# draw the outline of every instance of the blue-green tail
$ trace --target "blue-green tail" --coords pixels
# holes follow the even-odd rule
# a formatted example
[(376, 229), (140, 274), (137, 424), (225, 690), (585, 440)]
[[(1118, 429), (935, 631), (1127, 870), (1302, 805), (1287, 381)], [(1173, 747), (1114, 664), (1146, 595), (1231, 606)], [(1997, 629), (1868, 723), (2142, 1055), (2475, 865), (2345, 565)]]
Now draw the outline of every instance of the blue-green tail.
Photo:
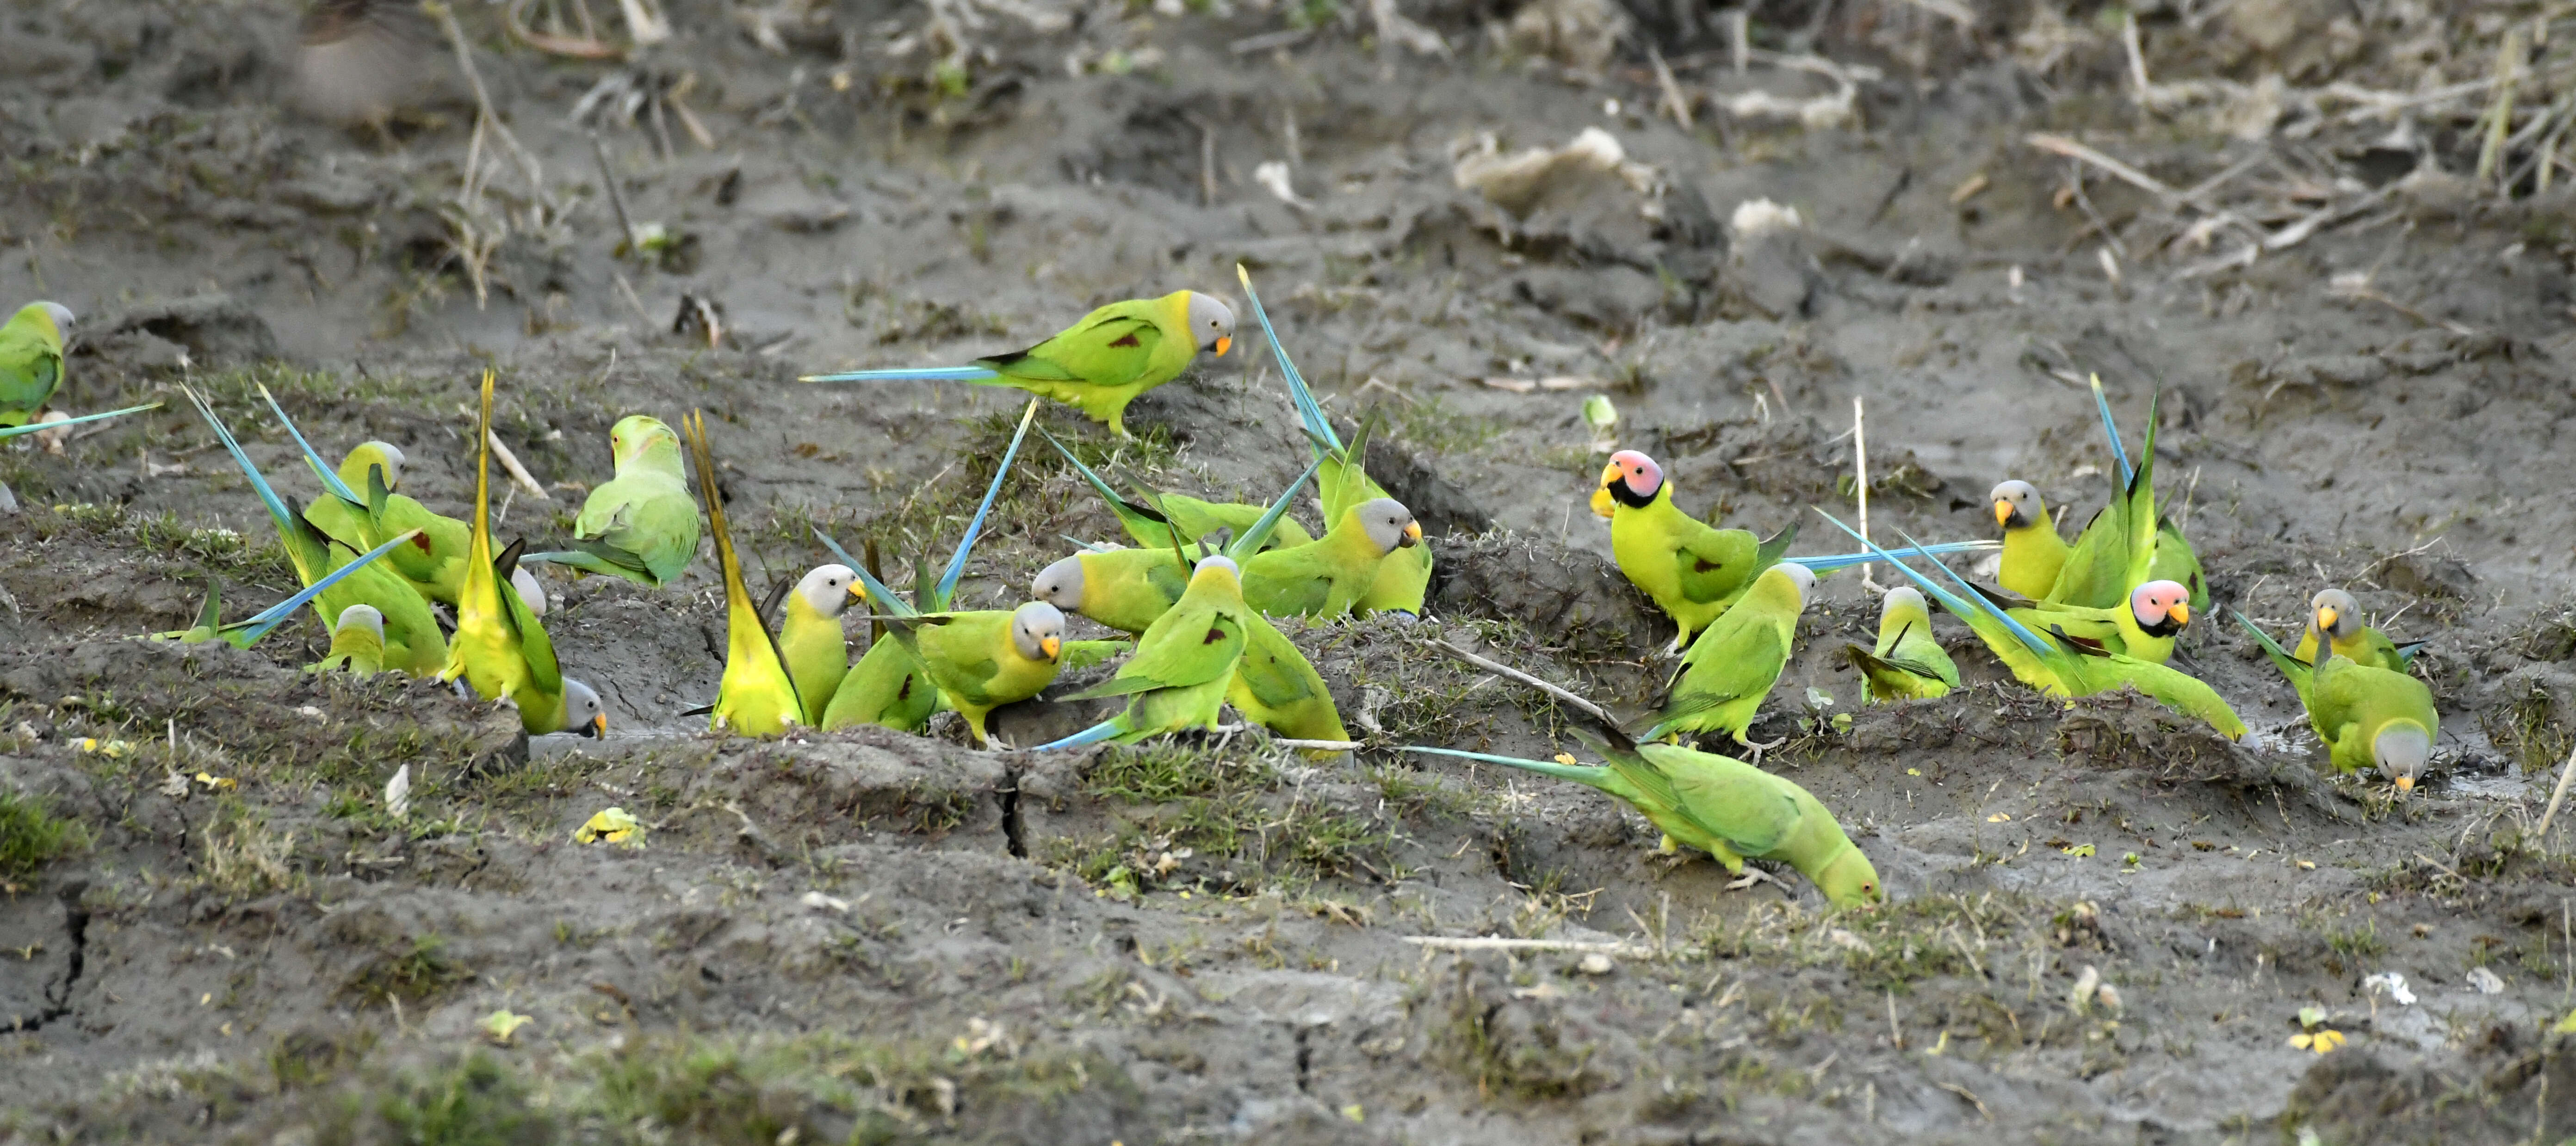
[(1071, 735), (1036, 747), (1029, 751), (1050, 751), (1082, 747), (1100, 743), (1115, 738), (1126, 730), (1122, 722), (1114, 718)]
[(1238, 263), (1238, 276), (1247, 298), (1289, 387), (1293, 403), (1319, 457), (1327, 453), (1338, 455), (1343, 453), (1343, 446), (1300, 373), (1279, 341), (1245, 269)]
[(160, 408), (162, 403), (154, 402), (121, 409), (69, 418), (63, 421), (44, 423), (30, 423), (14, 427), (0, 428), (0, 440), (21, 435), (59, 429), (131, 413)]
[(356, 508), (367, 509), (368, 502), (344, 482), (317, 452), (262, 383), (257, 389), (279, 421), (302, 450), (307, 463), (327, 491)]
[(1610, 770), (1600, 766), (1568, 765), (1559, 762), (1534, 760), (1451, 749), (1417, 746), (1405, 746), (1402, 751), (1447, 756), (1498, 764), (1597, 787)]
[(999, 373), (985, 366), (899, 368), (868, 370), (801, 376), (798, 380), (805, 383), (818, 383), (939, 380), (946, 381), (979, 381), (998, 377)]

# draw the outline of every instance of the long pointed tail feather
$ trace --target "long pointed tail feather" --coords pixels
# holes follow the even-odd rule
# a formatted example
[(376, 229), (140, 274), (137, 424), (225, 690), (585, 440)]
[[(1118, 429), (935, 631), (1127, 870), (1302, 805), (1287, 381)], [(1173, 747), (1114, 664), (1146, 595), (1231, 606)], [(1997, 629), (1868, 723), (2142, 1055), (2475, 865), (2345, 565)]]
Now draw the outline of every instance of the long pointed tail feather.
[(2114, 458), (2119, 468), (2121, 485), (2124, 489), (2133, 478), (2134, 469), (2122, 443), (2121, 437), (2108, 405), (2104, 389), (2097, 373), (2090, 377), (2090, 386), (2099, 417), (2106, 432)]
[(1008, 447), (957, 549), (937, 584), (933, 606), (946, 608), (957, 584), (962, 577), (972, 550), (981, 533), (992, 506), (1043, 400), (1032, 396)]
[(159, 408), (163, 403), (155, 402), (146, 404), (70, 418), (66, 420), (46, 423), (31, 423), (14, 427), (0, 428), (0, 439), (64, 428), (132, 413)]
[(1321, 465), (1323, 458), (1319, 455), (1286, 489), (1245, 532), (1242, 536), (1224, 547), (1224, 552), (1239, 562), (1246, 560), (1268, 542), (1277, 524), (1284, 516), (1297, 493)]
[(281, 529), (292, 529), (293, 515), (213, 410), (207, 400), (192, 387), (182, 384), (180, 388), (218, 437), (250, 482), (253, 488)]
[(1292, 401), (1309, 435), (1322, 443), (1316, 448), (1342, 453), (1342, 443), (1278, 338), (1251, 282), (1247, 270), (1239, 263), (1237, 267), (1239, 279), (1254, 314), (1261, 326), (1291, 392)]
[[(1968, 599), (1951, 592), (1867, 539), (1832, 515), (1817, 508), (1818, 514), (1863, 544), (1929, 595), (1961, 618), (1982, 614), (1998, 619), (2030, 648), (2045, 655), (2052, 650), (2039, 636), (1971, 591)], [(1958, 576), (1928, 554), (1921, 554), (1955, 580)], [(1916, 546), (1916, 553), (1921, 553), (1921, 546), (1908, 537), (1909, 543)]]
[[(1799, 564), (1814, 572), (1821, 573), (1884, 560), (1876, 551), (1833, 555), (1783, 558), (1783, 562)], [(1990, 539), (1936, 544), (1923, 547), (1926, 554), (1942, 554), (1991, 551), (2000, 548), (2000, 542)]]
[(369, 503), (344, 482), (318, 453), (293, 422), (265, 386), (257, 385), (258, 392), (280, 422), (301, 449), (307, 463), (326, 490), (343, 501), (357, 507), (364, 508)]
[(1116, 720), (1102, 722), (1075, 734), (1035, 747), (1030, 751), (1050, 751), (1082, 747), (1103, 742), (1118, 736), (1124, 731)]
[(237, 633), (235, 643), (243, 647), (256, 642), (306, 604), (399, 545), (409, 542), (420, 531), (408, 530), (402, 534), (350, 561), (299, 592), (257, 613), (234, 626)]
[(1597, 767), (1535, 760), (1452, 749), (1407, 745), (1401, 751), (1452, 757), (1502, 765), (1579, 782), (1586, 782), (1603, 770)]
[(867, 370), (800, 376), (799, 381), (805, 383), (829, 383), (883, 381), (977, 381), (999, 377), (998, 372), (986, 367), (969, 366), (961, 367), (900, 368)]

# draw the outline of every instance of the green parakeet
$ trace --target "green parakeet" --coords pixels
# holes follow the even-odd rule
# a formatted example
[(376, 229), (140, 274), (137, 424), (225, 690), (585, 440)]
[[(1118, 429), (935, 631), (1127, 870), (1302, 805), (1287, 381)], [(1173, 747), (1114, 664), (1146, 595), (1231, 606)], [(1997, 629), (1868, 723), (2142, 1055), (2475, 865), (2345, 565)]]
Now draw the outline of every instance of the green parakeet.
[(490, 528), (489, 481), (490, 460), (489, 433), (495, 375), (489, 368), (482, 375), (477, 467), (468, 566), (456, 609), (456, 629), (440, 679), (463, 682), (478, 696), (488, 700), (507, 699), (518, 708), (523, 728), (532, 735), (570, 731), (594, 738), (605, 735), (607, 718), (599, 695), (584, 683), (562, 675), (548, 635), (519, 593), (503, 589), (516, 565), (518, 544), (494, 558)]
[(0, 330), (0, 428), (23, 426), (33, 421), (58, 391), (64, 375), (65, 334), (75, 319), (70, 309), (44, 300), (22, 306)]
[(1990, 493), (1991, 506), (2004, 538), (1997, 582), (2011, 592), (2032, 600), (2044, 599), (2055, 585), (2068, 557), (2069, 547), (2056, 530), (2045, 501), (2029, 482), (2009, 479), (1995, 486)]
[(787, 594), (776, 643), (804, 708), (803, 723), (819, 728), (841, 683), (851, 667), (842, 615), (852, 601), (866, 597), (851, 567), (828, 563), (808, 571)]
[[(1389, 496), (1387, 491), (1365, 472), (1366, 441), (1370, 431), (1365, 422), (1354, 439), (1345, 445), (1278, 339), (1244, 268), (1238, 263), (1238, 277), (1282, 373), (1317, 462), (1318, 499), (1327, 530), (1340, 521), (1352, 506)], [(1433, 568), (1432, 550), (1425, 544), (1391, 556), (1380, 565), (1375, 582), (1357, 598), (1355, 609), (1358, 613), (1391, 612), (1420, 617)]]
[(1014, 387), (1076, 407), (1124, 438), (1123, 411), (1136, 396), (1176, 377), (1204, 348), (1222, 357), (1230, 348), (1235, 316), (1221, 300), (1185, 289), (1159, 298), (1121, 301), (1094, 310), (1066, 330), (1026, 350), (979, 359), (966, 367), (881, 369), (805, 376), (803, 382), (953, 380)]
[[(386, 663), (388, 667), (417, 677), (441, 673), (452, 653), (428, 602), (395, 572), (380, 563), (371, 563), (312, 599), (312, 606), (328, 625), (351, 605), (366, 604), (379, 609), (386, 626)], [(218, 437), (267, 509), (299, 581), (309, 586), (346, 564), (357, 552), (337, 544), (312, 525), (299, 509), (276, 493), (202, 395), (183, 385), (181, 390)]]
[(1376, 582), (1379, 565), (1394, 553), (1420, 545), (1422, 532), (1412, 513), (1395, 499), (1380, 497), (1347, 507), (1322, 537), (1306, 544), (1262, 553), (1242, 561), (1242, 587), (1246, 602), (1255, 610), (1271, 616), (1337, 617), (1350, 613)]
[[(1146, 547), (1170, 546), (1175, 532), (1183, 542), (1196, 542), (1223, 528), (1237, 535), (1245, 534), (1268, 510), (1266, 506), (1214, 502), (1167, 493), (1146, 492), (1142, 503), (1125, 498), (1053, 435), (1040, 428), (1041, 435), (1103, 497), (1131, 539)], [(1292, 518), (1278, 517), (1262, 549), (1304, 544), (1314, 537)]]
[(2329, 642), (2323, 660), (2313, 667), (2288, 652), (2241, 613), (2236, 616), (2294, 688), (2310, 718), (2312, 728), (2329, 750), (2331, 764), (2347, 773), (2374, 766), (2401, 791), (2409, 791), (2423, 774), (2438, 727), (2438, 716), (2428, 686), (2405, 672), (2354, 661)]
[(1929, 699), (1944, 696), (1960, 682), (1955, 663), (1933, 635), (1927, 602), (1920, 592), (1910, 587), (1897, 587), (1886, 592), (1875, 648), (1847, 644), (1846, 653), (1867, 679), (1866, 695), (1873, 702), (1885, 703), (1908, 699)]
[[(1245, 645), (1226, 698), (1244, 718), (1290, 739), (1346, 741), (1350, 738), (1324, 681), (1296, 645), (1256, 610), (1246, 610), (1244, 616)], [(1322, 759), (1333, 754), (1328, 750), (1308, 749), (1308, 755)]]
[(371, 606), (355, 605), (344, 611), (333, 629), (332, 641), (324, 657), (312, 667), (313, 671), (336, 671), (359, 675), (373, 675), (382, 672), (385, 647), (382, 615)]
[(1745, 735), (1761, 704), (1776, 683), (1792, 651), (1798, 620), (1815, 583), (1815, 573), (1796, 563), (1782, 563), (1765, 570), (1736, 604), (1700, 633), (1673, 676), (1666, 703), (1644, 738), (1652, 741), (1677, 732), (1724, 731), (1741, 744), (1759, 749)]
[(755, 737), (772, 737), (805, 722), (806, 709), (778, 645), (750, 595), (731, 538), (701, 413), (694, 411), (684, 419), (688, 446), (705, 499), (708, 529), (716, 549), (727, 602), (727, 657), (710, 719), (710, 731)]
[(1077, 747), (1113, 740), (1128, 744), (1155, 735), (1194, 728), (1215, 729), (1246, 644), (1249, 609), (1244, 602), (1238, 568), (1234, 560), (1220, 555), (1201, 558), (1181, 599), (1138, 638), (1137, 651), (1110, 680), (1067, 699), (1128, 695), (1129, 706), (1119, 715), (1083, 731), (1038, 747), (1038, 751)]
[[(528, 559), (572, 566), (589, 572), (619, 576), (649, 587), (661, 587), (680, 577), (694, 559), (700, 536), (699, 511), (688, 490), (679, 437), (661, 420), (639, 414), (624, 417), (612, 428), (611, 441), (617, 476), (593, 490), (576, 520), (574, 550), (531, 554)], [(718, 495), (701, 484), (710, 500)]]
[(2311, 600), (2311, 622), (2303, 633), (2294, 656), (2302, 663), (2313, 663), (2319, 631), (2330, 634), (2332, 651), (2359, 664), (2405, 673), (2424, 642), (2397, 645), (2382, 631), (2364, 623), (2362, 610), (2348, 592), (2329, 587), (2318, 592)]
[(1819, 511), (1819, 515), (1878, 552), (1926, 594), (1970, 627), (2020, 681), (2044, 694), (2067, 700), (2130, 687), (2177, 711), (2202, 719), (2228, 738), (2242, 738), (2248, 730), (2224, 700), (2204, 682), (2166, 666), (2119, 655), (2095, 651), (2073, 641), (2038, 634), (1990, 602), (1955, 573), (1916, 544), (1911, 552), (1927, 559), (1968, 593), (1965, 597), (1950, 592), (1869, 542), (1843, 523)]
[[(331, 537), (353, 548), (381, 544), (385, 538), (408, 530), (416, 534), (411, 544), (388, 555), (387, 564), (427, 599), (453, 606), (462, 590), (472, 533), (468, 523), (431, 512), (414, 499), (392, 492), (400, 484), (405, 456), (398, 447), (379, 441), (364, 442), (352, 449), (336, 469), (329, 467), (263, 384), (259, 393), (304, 454), (306, 463), (328, 494), (308, 507), (305, 515)], [(540, 603), (528, 602), (542, 616)]]
[(1801, 786), (1729, 757), (1666, 744), (1636, 744), (1585, 737), (1609, 763), (1607, 767), (1574, 765), (1570, 756), (1549, 762), (1439, 748), (1409, 747), (1408, 751), (1491, 762), (1585, 784), (1627, 802), (1665, 833), (1667, 846), (1677, 843), (1706, 851), (1731, 872), (1742, 873), (1746, 858), (1786, 862), (1808, 878), (1836, 907), (1863, 907), (1884, 897), (1874, 866), (1850, 840), (1829, 811)]
[(1673, 649), (1686, 648), (1693, 636), (1722, 616), (1764, 571), (1778, 563), (1794, 537), (1795, 525), (1764, 541), (1745, 530), (1713, 528), (1685, 514), (1674, 504), (1672, 487), (1659, 464), (1642, 452), (1624, 449), (1612, 455), (1590, 502), (1595, 513), (1610, 520), (1613, 557), (1623, 573), (1679, 625)]

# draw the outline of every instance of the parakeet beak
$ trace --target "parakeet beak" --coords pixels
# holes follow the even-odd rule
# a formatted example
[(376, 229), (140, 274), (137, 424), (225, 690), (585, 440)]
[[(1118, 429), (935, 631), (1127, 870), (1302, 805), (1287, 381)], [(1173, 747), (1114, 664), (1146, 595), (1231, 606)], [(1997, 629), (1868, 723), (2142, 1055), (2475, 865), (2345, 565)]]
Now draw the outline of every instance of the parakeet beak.
[(1590, 500), (1590, 507), (1597, 516), (1606, 519), (1614, 516), (1616, 504), (1606, 482), (1596, 489)]
[(1220, 336), (1213, 345), (1216, 357), (1224, 357), (1230, 349), (1232, 341), (1231, 336)]
[(607, 718), (604, 712), (596, 715), (580, 730), (579, 734), (587, 738), (598, 739), (604, 739), (607, 728)]
[(2188, 625), (2190, 618), (2189, 607), (2187, 603), (2178, 602), (2169, 608), (2168, 615), (2172, 622), (2178, 627)]
[(1999, 527), (2008, 528), (2011, 519), (2016, 511), (2013, 503), (2007, 500), (1997, 500), (1993, 506), (1995, 518)]
[(2316, 612), (2315, 622), (2321, 632), (2330, 632), (2335, 626), (2339, 618), (2339, 612), (2331, 606), (2322, 606)]
[(1061, 638), (1054, 636), (1049, 636), (1041, 639), (1040, 647), (1045, 659), (1051, 662), (1059, 658), (1061, 646)]
[(1405, 528), (1402, 538), (1399, 542), (1399, 547), (1406, 548), (1413, 547), (1421, 543), (1423, 532), (1418, 522), (1409, 522)]
[(2415, 781), (2412, 776), (2400, 775), (2394, 778), (2393, 783), (2400, 793), (2410, 793)]
[(868, 599), (867, 591), (862, 583), (854, 582), (846, 590), (853, 601), (864, 605)]

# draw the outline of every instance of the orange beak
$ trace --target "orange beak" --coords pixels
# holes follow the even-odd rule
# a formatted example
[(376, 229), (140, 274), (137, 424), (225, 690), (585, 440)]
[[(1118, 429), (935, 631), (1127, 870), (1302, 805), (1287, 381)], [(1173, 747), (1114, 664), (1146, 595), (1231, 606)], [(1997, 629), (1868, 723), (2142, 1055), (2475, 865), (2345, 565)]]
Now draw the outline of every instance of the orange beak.
[(1214, 344), (1215, 356), (1224, 357), (1230, 349), (1233, 339), (1229, 336), (1220, 336)]
[(2015, 508), (2011, 501), (1999, 500), (1994, 503), (1994, 515), (1999, 527), (2006, 527), (2013, 513)]
[(2188, 625), (2190, 618), (2189, 605), (2185, 603), (2178, 602), (2169, 608), (2169, 616), (2177, 626)]
[(1049, 636), (1041, 639), (1041, 650), (1047, 660), (1051, 662), (1059, 658), (1061, 643), (1061, 638), (1054, 636)]
[(1412, 547), (1420, 543), (1423, 535), (1421, 527), (1418, 522), (1408, 522), (1404, 532), (1403, 539), (1400, 543), (1400, 547)]
[(2320, 632), (2330, 632), (2338, 622), (2339, 612), (2331, 606), (2319, 607), (2316, 614), (2315, 623)]
[(603, 712), (594, 716), (589, 724), (590, 734), (593, 738), (604, 739), (608, 725), (607, 718)]
[(2393, 782), (2400, 793), (2410, 792), (2415, 782), (2412, 777), (2402, 775), (2395, 778)]

